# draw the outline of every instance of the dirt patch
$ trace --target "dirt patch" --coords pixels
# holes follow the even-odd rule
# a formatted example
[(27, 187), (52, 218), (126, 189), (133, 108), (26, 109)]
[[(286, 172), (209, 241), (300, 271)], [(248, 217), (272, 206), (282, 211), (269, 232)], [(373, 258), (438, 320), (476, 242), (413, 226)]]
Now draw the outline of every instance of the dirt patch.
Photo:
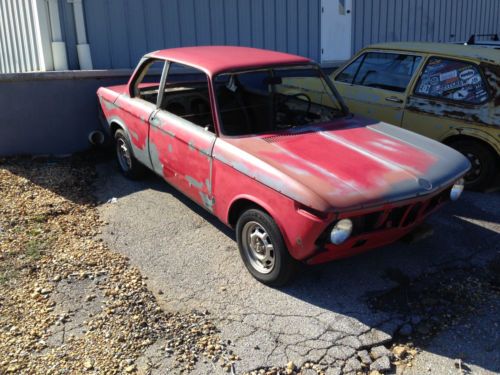
[(0, 298), (0, 373), (79, 373), (83, 372), (118, 373), (150, 372), (156, 364), (144, 359), (144, 355), (151, 346), (160, 349), (161, 357), (170, 359), (169, 371), (190, 371), (198, 360), (210, 361), (230, 371), (238, 357), (232, 353), (227, 343), (221, 341), (217, 329), (211, 321), (207, 312), (171, 313), (162, 310), (138, 270), (130, 266), (126, 258), (108, 249), (98, 237), (102, 223), (98, 216), (95, 202), (90, 189), (95, 173), (86, 156), (63, 160), (42, 160), (18, 159), (0, 160), (0, 280), (2, 291)]

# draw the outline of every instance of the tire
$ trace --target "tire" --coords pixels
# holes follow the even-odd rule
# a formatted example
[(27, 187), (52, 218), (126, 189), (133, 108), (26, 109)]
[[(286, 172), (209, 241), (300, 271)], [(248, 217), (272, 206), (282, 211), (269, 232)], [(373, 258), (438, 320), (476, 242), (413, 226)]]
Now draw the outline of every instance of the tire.
[(146, 172), (146, 168), (134, 157), (131, 145), (129, 140), (126, 134), (122, 129), (118, 129), (114, 134), (115, 144), (115, 148), (117, 159), (118, 166), (122, 174), (126, 177), (130, 179), (135, 180), (142, 178)]
[[(281, 233), (275, 221), (266, 213), (258, 209), (248, 209), (239, 217), (236, 227), (236, 233), (237, 241), (241, 257), (245, 265), (254, 278), (266, 285), (271, 286), (281, 286), (289, 282), (296, 272), (298, 267), (298, 262), (291, 257), (286, 247)], [(255, 239), (253, 243), (251, 238)]]
[(473, 140), (462, 139), (451, 143), (449, 145), (467, 157), (471, 163), (472, 167), (470, 171), (465, 176), (465, 187), (470, 190), (476, 190), (480, 191), (485, 189), (491, 185), (496, 175), (496, 163), (497, 157), (490, 149), (478, 142)]

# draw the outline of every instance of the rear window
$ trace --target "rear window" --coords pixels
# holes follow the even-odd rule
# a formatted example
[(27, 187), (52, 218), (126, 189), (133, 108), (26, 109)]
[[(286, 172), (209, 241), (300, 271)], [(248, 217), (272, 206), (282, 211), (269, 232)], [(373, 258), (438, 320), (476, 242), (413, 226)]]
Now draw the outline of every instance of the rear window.
[(455, 60), (432, 57), (427, 64), (415, 88), (415, 94), (426, 96), (446, 99), (459, 102), (464, 102), (474, 104), (480, 104), (488, 99), (487, 89), (482, 76), (477, 66), (471, 63)]

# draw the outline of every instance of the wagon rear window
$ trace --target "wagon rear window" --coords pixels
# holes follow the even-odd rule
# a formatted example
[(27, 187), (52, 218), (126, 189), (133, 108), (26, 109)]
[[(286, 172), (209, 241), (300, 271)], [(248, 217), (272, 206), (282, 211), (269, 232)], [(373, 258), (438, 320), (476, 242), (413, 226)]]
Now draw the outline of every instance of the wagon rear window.
[(485, 84), (479, 70), (475, 65), (462, 61), (445, 59), (432, 57), (426, 66), (415, 88), (415, 93), (421, 95), (474, 104), (478, 104), (487, 100), (488, 96)]

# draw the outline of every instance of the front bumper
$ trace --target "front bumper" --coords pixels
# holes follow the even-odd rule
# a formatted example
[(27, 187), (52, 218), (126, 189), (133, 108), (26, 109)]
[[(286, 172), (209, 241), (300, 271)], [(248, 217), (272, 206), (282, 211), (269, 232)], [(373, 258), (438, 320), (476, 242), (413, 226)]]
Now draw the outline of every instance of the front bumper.
[(349, 218), (354, 222), (354, 231), (351, 237), (340, 245), (335, 245), (328, 241), (330, 230), (335, 223), (331, 223), (316, 242), (317, 248), (316, 252), (306, 260), (306, 264), (317, 264), (352, 256), (377, 247), (385, 246), (398, 240), (412, 231), (424, 221), (426, 217), (433, 213), (449, 200), (451, 186), (434, 194), (388, 205), (381, 208), (368, 211), (340, 215), (338, 219)]

